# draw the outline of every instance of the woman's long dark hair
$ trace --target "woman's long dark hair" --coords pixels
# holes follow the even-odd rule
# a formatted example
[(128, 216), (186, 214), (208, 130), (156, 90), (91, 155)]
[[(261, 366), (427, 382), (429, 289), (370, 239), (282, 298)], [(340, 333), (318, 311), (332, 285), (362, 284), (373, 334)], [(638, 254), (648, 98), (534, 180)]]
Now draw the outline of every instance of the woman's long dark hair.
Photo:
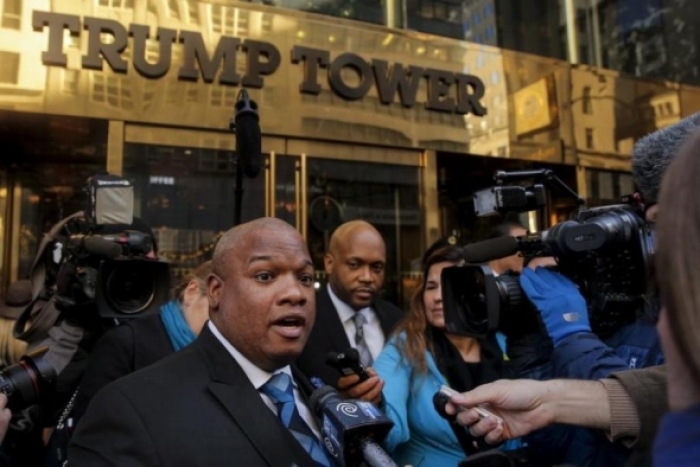
[(432, 343), (426, 337), (426, 330), (428, 325), (424, 303), (424, 297), (428, 275), (432, 266), (444, 262), (459, 264), (464, 261), (463, 247), (451, 245), (436, 249), (430, 248), (428, 252), (429, 256), (424, 260), (423, 277), (421, 284), (412, 299), (410, 313), (396, 326), (395, 335), (405, 334), (405, 339), (397, 338), (397, 347), (402, 358), (413, 366), (419, 373), (427, 373), (427, 364), (425, 356), (425, 350), (433, 352)]

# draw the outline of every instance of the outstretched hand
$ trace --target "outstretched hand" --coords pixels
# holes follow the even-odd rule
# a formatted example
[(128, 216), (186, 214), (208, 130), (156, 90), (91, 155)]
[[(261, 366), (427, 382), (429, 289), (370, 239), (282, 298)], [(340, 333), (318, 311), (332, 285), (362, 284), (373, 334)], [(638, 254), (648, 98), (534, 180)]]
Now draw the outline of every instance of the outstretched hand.
[[(469, 428), (471, 434), (476, 437), (483, 437), (488, 444), (499, 444), (504, 441), (526, 435), (536, 430), (547, 426), (553, 422), (553, 415), (543, 400), (549, 392), (548, 385), (544, 382), (530, 380), (501, 380), (480, 386), (471, 391), (452, 397), (446, 408), (447, 412), (451, 414), (458, 413), (457, 418), (458, 423)], [(491, 416), (483, 418), (473, 408), (482, 404), (486, 409), (503, 419), (503, 423)]]

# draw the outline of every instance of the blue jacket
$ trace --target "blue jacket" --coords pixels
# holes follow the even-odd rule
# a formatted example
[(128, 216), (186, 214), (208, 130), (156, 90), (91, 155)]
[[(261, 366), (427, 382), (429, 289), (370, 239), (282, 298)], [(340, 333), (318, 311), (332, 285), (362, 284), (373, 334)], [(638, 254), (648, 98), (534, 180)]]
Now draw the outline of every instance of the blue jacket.
[(604, 378), (616, 371), (653, 366), (663, 364), (664, 360), (659, 338), (654, 324), (648, 321), (641, 321), (625, 326), (609, 337), (602, 341), (592, 333), (580, 333), (570, 336), (562, 341), (554, 350), (552, 356), (553, 378), (568, 378), (592, 380)]
[[(641, 319), (634, 323), (623, 327), (615, 333), (602, 341), (592, 333), (581, 333), (570, 336), (561, 342), (553, 351), (551, 373), (548, 378), (566, 378), (595, 380), (607, 377), (613, 372), (636, 368), (641, 368), (663, 364), (664, 360), (659, 338), (654, 325), (650, 320)], [(555, 426), (536, 433), (526, 438), (530, 446), (538, 454), (547, 453), (549, 459), (555, 462), (562, 462), (582, 467), (592, 466), (601, 467), (623, 465), (630, 452), (620, 445), (612, 443), (599, 431), (573, 427)]]
[(700, 405), (694, 405), (683, 411), (677, 412), (671, 412), (664, 416), (660, 424), (657, 436), (654, 443), (653, 453), (654, 467), (684, 467), (697, 466), (700, 458), (700, 414)]
[[(374, 363), (374, 368), (385, 383), (383, 390), (384, 412), (395, 424), (385, 441), (387, 451), (398, 465), (427, 466), (455, 466), (466, 457), (449, 423), (434, 410), (433, 397), (442, 384), (447, 384), (445, 377), (440, 373), (431, 354), (426, 351), (427, 371), (425, 375), (415, 372), (414, 367), (401, 357), (396, 344), (397, 338), (393, 338), (385, 347)], [(521, 445), (518, 440), (506, 443), (504, 449), (515, 449)]]

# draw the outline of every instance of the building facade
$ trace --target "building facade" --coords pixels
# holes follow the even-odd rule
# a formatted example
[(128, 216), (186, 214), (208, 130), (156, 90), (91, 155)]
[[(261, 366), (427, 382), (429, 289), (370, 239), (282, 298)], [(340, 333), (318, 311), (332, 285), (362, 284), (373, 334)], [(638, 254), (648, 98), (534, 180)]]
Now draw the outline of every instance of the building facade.
[[(154, 228), (162, 256), (178, 275), (206, 259), (218, 234), (233, 226), (236, 141), (228, 127), (239, 91), (244, 86), (260, 107), (264, 169), (257, 178), (244, 180), (243, 220), (276, 215), (298, 228), (307, 241), (319, 273), (330, 233), (341, 222), (362, 217), (376, 225), (388, 241), (387, 297), (406, 304), (416, 263), (426, 246), (443, 235), (459, 231), (465, 239), (476, 238), (482, 226), (470, 209), (472, 192), (490, 185), (495, 170), (549, 167), (594, 204), (606, 204), (631, 191), (630, 151), (637, 138), (700, 110), (700, 89), (685, 84), (637, 79), (611, 71), (495, 47), (503, 25), (497, 13), (502, 4), (520, 2), (411, 0), (379, 2), (315, 2), (303, 12), (291, 1), (258, 4), (219, 0), (0, 0), (0, 144), (0, 291), (12, 281), (27, 275), (43, 233), (60, 219), (83, 208), (82, 188), (90, 174), (107, 171), (129, 178), (135, 184), (136, 214)], [(553, 196), (545, 216), (525, 219), (532, 229), (543, 228), (567, 215), (573, 205)]]

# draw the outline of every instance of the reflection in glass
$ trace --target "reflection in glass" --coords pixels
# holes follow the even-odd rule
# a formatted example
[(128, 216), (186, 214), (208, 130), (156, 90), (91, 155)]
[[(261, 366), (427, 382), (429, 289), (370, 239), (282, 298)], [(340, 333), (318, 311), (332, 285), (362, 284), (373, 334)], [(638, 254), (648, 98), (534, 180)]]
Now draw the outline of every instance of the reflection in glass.
[(420, 214), (418, 168), (335, 160), (309, 158), (308, 163), (308, 244), (316, 270), (323, 270), (323, 259), (332, 232), (341, 223), (356, 219), (363, 219), (375, 226), (383, 236), (387, 247), (387, 263), (384, 290), (386, 299), (404, 307), (409, 306), (403, 291), (409, 276), (411, 261), (419, 258), (421, 253)]
[[(157, 239), (160, 258), (170, 263), (173, 276), (180, 277), (192, 268), (211, 258), (213, 244), (219, 234), (233, 227), (235, 200), (234, 195), (235, 165), (233, 151), (162, 146), (127, 143), (124, 148), (124, 176), (134, 182), (135, 198), (135, 214), (152, 227)], [(264, 215), (264, 178), (260, 176), (254, 179), (243, 178), (243, 200), (241, 221), (245, 222)]]
[(623, 172), (598, 170), (586, 168), (586, 182), (587, 194), (586, 205), (590, 207), (600, 206), (614, 204), (618, 204), (623, 196), (631, 194), (634, 190), (634, 186), (631, 174)]
[[(17, 264), (17, 270), (6, 270), (4, 279), (26, 278), (36, 254), (40, 239), (59, 220), (84, 209), (85, 197), (83, 189), (88, 178), (96, 173), (104, 172), (106, 156), (107, 124), (102, 121), (70, 117), (2, 112), (0, 116), (0, 136), (3, 142), (3, 157), (0, 161), (0, 172), (7, 177), (0, 187), (1, 204), (5, 206), (12, 204), (13, 218), (20, 221), (12, 223), (8, 220), (4, 227), (5, 242), (3, 246), (10, 247), (3, 253), (14, 257), (5, 259), (4, 265)], [(0, 215), (4, 215), (6, 211), (2, 208)]]
[(7, 217), (8, 183), (6, 171), (0, 169), (0, 299), (4, 298), (4, 288), (8, 281), (7, 271), (5, 267), (5, 242), (6, 236), (5, 231), (8, 226)]
[[(264, 4), (338, 17), (377, 24), (386, 24), (383, 2), (379, 0), (310, 0), (302, 2), (295, 0), (261, 0)], [(389, 3), (394, 3), (389, 0)]]

